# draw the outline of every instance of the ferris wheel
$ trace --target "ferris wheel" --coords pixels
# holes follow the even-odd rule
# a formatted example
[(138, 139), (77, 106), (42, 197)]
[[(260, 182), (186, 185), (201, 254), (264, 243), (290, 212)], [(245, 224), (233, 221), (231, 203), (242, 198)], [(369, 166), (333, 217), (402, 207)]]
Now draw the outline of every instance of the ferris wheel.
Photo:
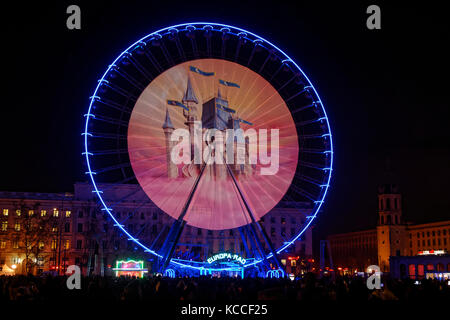
[[(83, 135), (85, 149), (83, 154), (93, 189), (102, 207), (128, 240), (156, 258), (159, 272), (173, 274), (172, 268), (180, 268), (197, 272), (231, 270), (233, 266), (211, 263), (217, 256), (207, 260), (174, 256), (180, 238), (187, 226), (209, 231), (234, 231), (246, 249), (245, 259), (235, 254), (243, 269), (271, 263), (281, 269), (278, 255), (294, 244), (309, 227), (322, 207), (330, 182), (333, 163), (333, 146), (329, 122), (321, 99), (307, 76), (294, 61), (272, 43), (246, 30), (217, 23), (186, 23), (165, 28), (152, 33), (133, 43), (110, 64), (100, 79), (90, 99)], [(134, 184), (147, 196), (137, 207), (153, 202), (170, 220), (170, 227), (161, 230), (152, 242), (139, 237), (140, 231), (129, 230), (114, 209), (130, 195), (114, 200), (107, 199), (103, 194), (111, 185)], [(279, 247), (274, 247), (260, 220), (281, 201), (308, 202), (312, 211), (305, 222), (297, 225), (295, 234)]]

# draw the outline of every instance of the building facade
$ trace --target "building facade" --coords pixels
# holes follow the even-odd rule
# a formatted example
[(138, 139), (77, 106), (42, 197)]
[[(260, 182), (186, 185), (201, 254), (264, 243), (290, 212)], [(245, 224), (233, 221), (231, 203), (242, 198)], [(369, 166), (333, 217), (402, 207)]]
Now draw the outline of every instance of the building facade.
[[(17, 275), (28, 272), (39, 273), (50, 271), (63, 273), (69, 265), (80, 265), (83, 274), (111, 274), (116, 261), (126, 259), (136, 259), (145, 260), (147, 268), (152, 271), (152, 258), (125, 237), (121, 231), (113, 225), (112, 220), (99, 206), (90, 184), (77, 182), (74, 187), (74, 193), (48, 193), (0, 192), (0, 267), (6, 270), (13, 269)], [(163, 240), (174, 220), (152, 203), (138, 185), (102, 185), (104, 199), (115, 202), (115, 217), (131, 234), (149, 247), (156, 248)], [(220, 230), (209, 230), (197, 228), (187, 225), (184, 229), (175, 252), (174, 257), (206, 261), (209, 256), (222, 252), (232, 252), (244, 257), (248, 255), (238, 229)], [(305, 203), (287, 203), (283, 202), (263, 217), (260, 222), (276, 249), (297, 234), (301, 225), (305, 224), (312, 209)], [(281, 259), (291, 267), (293, 263), (288, 260), (289, 255), (305, 259), (312, 257), (312, 235), (310, 227)]]
[(390, 272), (390, 258), (394, 256), (414, 256), (425, 250), (441, 250), (448, 252), (450, 245), (450, 220), (416, 225), (404, 222), (402, 212), (402, 198), (396, 185), (384, 185), (379, 188), (378, 201), (378, 222), (377, 227), (369, 230), (338, 234), (328, 236), (332, 257), (336, 267), (351, 270), (364, 270), (371, 265), (378, 265), (382, 272)]

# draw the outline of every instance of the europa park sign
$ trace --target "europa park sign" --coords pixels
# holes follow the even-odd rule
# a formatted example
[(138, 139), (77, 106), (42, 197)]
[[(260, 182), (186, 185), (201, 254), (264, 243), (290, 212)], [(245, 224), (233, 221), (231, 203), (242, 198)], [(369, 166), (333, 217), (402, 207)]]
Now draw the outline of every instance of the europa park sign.
[(219, 260), (229, 259), (230, 260), (236, 261), (243, 265), (245, 264), (246, 260), (242, 257), (236, 254), (226, 253), (218, 253), (208, 258), (207, 261), (210, 264)]

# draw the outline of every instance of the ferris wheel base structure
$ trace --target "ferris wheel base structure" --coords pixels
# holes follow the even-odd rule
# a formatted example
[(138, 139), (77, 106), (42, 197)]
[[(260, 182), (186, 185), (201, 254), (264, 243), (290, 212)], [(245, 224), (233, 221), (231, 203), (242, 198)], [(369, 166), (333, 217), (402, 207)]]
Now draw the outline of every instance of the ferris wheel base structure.
[[(294, 60), (272, 43), (244, 29), (217, 23), (196, 22), (170, 26), (149, 34), (135, 42), (120, 54), (109, 66), (99, 81), (90, 100), (88, 111), (85, 115), (85, 128), (83, 134), (84, 150), (83, 155), (87, 168), (86, 173), (92, 182), (93, 192), (98, 198), (103, 210), (127, 239), (153, 257), (156, 272), (171, 277), (182, 275), (198, 276), (228, 272), (242, 277), (249, 275), (268, 277), (282, 277), (286, 275), (277, 256), (298, 241), (320, 212), (330, 185), (333, 162), (333, 146), (330, 125), (323, 103), (311, 81)], [(232, 70), (247, 69), (237, 80), (221, 79), (213, 87), (216, 91), (219, 84), (229, 88), (251, 88), (256, 82), (238, 84), (234, 81), (245, 81), (245, 77), (253, 72), (256, 78), (261, 77), (261, 93), (271, 87), (288, 111), (297, 138), (298, 157), (295, 161), (295, 171), (282, 197), (286, 201), (308, 201), (311, 206), (311, 213), (294, 234), (279, 247), (275, 248), (261, 223), (261, 217), (269, 211), (258, 209), (248, 200), (249, 190), (242, 190), (235, 168), (225, 167), (236, 197), (247, 215), (248, 223), (230, 226), (239, 234), (246, 258), (226, 251), (224, 257), (213, 262), (174, 258), (173, 254), (185, 226), (194, 223), (188, 213), (194, 201), (193, 197), (205, 166), (199, 169), (199, 174), (189, 193), (184, 199), (180, 212), (176, 214), (167, 210), (174, 220), (170, 228), (160, 232), (151, 244), (139, 239), (139, 234), (125, 227), (125, 220), (115, 214), (115, 208), (122, 201), (112, 202), (104, 196), (105, 184), (139, 183), (152, 201), (158, 205), (158, 198), (144, 188), (143, 180), (132, 160), (134, 156), (129, 133), (133, 118), (133, 111), (149, 87), (169, 71), (177, 69), (177, 82), (185, 71), (197, 76), (193, 82), (205, 97), (211, 94), (203, 92), (208, 88), (204, 81), (217, 73), (226, 74), (226, 67), (219, 70), (204, 70), (190, 64), (193, 60), (211, 69), (216, 61), (224, 61), (222, 65), (231, 62), (237, 66)], [(173, 128), (172, 122), (181, 123), (183, 113), (190, 124), (192, 104), (199, 99), (192, 91), (189, 74), (188, 89), (183, 97), (164, 97), (174, 110), (165, 105), (157, 108), (159, 116), (166, 115), (166, 121), (162, 127), (166, 131)], [(222, 113), (228, 111), (232, 123), (245, 126), (260, 125), (261, 119), (269, 123), (280, 116), (280, 112), (265, 119), (270, 110), (256, 112), (249, 107), (250, 100), (242, 100), (241, 107), (236, 97), (230, 96), (237, 106), (219, 105)], [(162, 136), (161, 126), (153, 126), (150, 131)], [(219, 91), (213, 100), (222, 103), (224, 99)], [(244, 115), (244, 120), (233, 113), (234, 108)], [(182, 71), (179, 67), (189, 62), (189, 69)], [(168, 118), (169, 114), (177, 116), (174, 122)], [(179, 92), (186, 89), (177, 88), (170, 92)], [(158, 140), (147, 136), (148, 141)], [(155, 118), (154, 113), (147, 118)], [(286, 150), (296, 149), (289, 146)]]

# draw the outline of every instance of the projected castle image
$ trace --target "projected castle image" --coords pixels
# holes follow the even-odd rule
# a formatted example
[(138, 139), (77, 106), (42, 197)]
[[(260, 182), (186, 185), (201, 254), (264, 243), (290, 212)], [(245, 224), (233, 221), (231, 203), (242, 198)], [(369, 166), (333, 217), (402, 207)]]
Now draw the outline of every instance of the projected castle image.
[[(219, 88), (216, 96), (208, 100), (201, 107), (192, 87), (190, 77), (188, 77), (185, 94), (181, 100), (182, 104), (187, 109), (183, 109), (183, 115), (190, 134), (191, 163), (179, 167), (171, 160), (171, 153), (176, 142), (171, 139), (171, 135), (175, 129), (172, 123), (169, 109), (166, 109), (166, 115), (162, 129), (164, 130), (166, 145), (167, 167), (167, 175), (169, 178), (184, 177), (195, 177), (199, 174), (200, 164), (193, 163), (196, 150), (194, 137), (196, 133), (202, 137), (208, 129), (214, 129), (218, 130), (222, 133), (214, 136), (215, 148), (217, 150), (219, 142), (223, 151), (224, 159), (228, 164), (232, 163), (231, 168), (235, 176), (249, 175), (253, 174), (254, 165), (250, 164), (249, 141), (248, 137), (244, 137), (240, 130), (240, 123), (252, 124), (239, 118), (236, 111), (230, 107), (227, 99), (223, 97)], [(205, 174), (205, 178), (224, 179), (227, 177), (227, 170), (225, 164), (213, 163), (207, 166)], [(233, 144), (231, 147), (232, 154), (228, 155), (227, 144)], [(203, 138), (202, 145), (200, 150), (204, 150), (207, 146)], [(233, 130), (233, 135), (227, 136), (226, 129)], [(201, 129), (196, 129), (196, 122), (201, 124)], [(201, 123), (199, 115), (200, 107), (202, 110)], [(195, 133), (195, 129), (201, 132)]]

